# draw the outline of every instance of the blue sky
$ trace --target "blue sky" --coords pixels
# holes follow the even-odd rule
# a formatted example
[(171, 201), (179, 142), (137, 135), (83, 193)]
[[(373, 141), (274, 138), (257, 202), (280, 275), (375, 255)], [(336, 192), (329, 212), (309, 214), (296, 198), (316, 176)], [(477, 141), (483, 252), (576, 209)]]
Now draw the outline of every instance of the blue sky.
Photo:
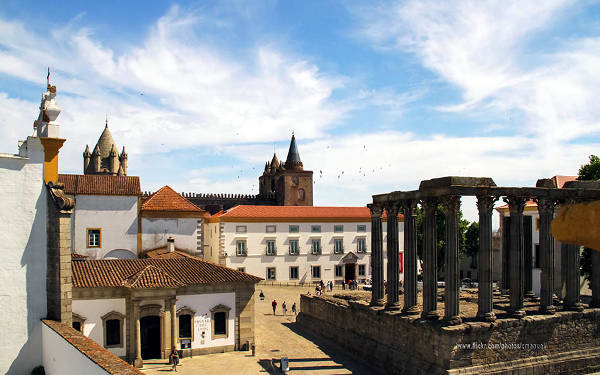
[[(492, 176), (498, 185), (533, 185), (538, 178), (561, 174), (573, 176), (591, 153), (598, 154), (600, 123), (600, 5), (598, 1), (389, 1), (228, 1), (178, 2), (159, 1), (43, 2), (4, 0), (0, 5), (0, 152), (15, 152), (17, 140), (29, 135), (45, 83), (46, 67), (50, 66), (62, 113), (58, 121), (67, 142), (61, 152), (61, 172), (81, 173), (84, 144), (94, 145), (103, 129), (105, 116), (118, 147), (125, 146), (129, 154), (129, 174), (141, 176), (143, 190), (154, 190), (167, 184), (179, 191), (198, 192), (256, 193), (258, 177), (274, 150), (284, 160), (292, 131), (296, 134), (305, 168), (315, 171), (315, 205), (365, 205), (372, 194), (417, 188), (420, 180), (447, 175)], [(475, 219), (474, 202), (466, 200), (463, 205), (467, 219)]]

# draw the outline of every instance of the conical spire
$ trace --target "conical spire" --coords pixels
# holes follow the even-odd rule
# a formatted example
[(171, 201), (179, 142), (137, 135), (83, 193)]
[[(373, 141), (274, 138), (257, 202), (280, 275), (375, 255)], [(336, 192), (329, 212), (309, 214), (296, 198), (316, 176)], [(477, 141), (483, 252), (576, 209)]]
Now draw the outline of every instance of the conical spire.
[(280, 163), (275, 153), (274, 154), (271, 163), (271, 167), (274, 168), (278, 168), (280, 165)]
[(89, 148), (89, 145), (86, 144), (86, 147), (83, 154), (84, 157), (90, 157), (91, 155)]
[(293, 133), (287, 157), (285, 164), (285, 169), (293, 169), (302, 170), (303, 166), (300, 158), (296, 143), (295, 136)]
[(114, 144), (114, 141), (108, 127), (107, 121), (106, 123), (105, 128), (100, 137), (98, 141), (96, 146), (98, 149), (99, 154), (101, 158), (105, 158), (110, 156), (110, 153)]

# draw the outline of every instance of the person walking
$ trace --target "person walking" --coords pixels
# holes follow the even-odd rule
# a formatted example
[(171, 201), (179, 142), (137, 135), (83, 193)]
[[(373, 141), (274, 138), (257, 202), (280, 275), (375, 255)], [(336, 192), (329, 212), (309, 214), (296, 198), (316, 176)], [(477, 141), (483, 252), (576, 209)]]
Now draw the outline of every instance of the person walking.
[(272, 302), (273, 315), (277, 315), (276, 314), (277, 300), (276, 302), (275, 298)]
[(176, 373), (177, 371), (177, 367), (179, 360), (179, 354), (176, 348), (177, 347), (173, 347), (171, 352), (170, 357), (172, 364), (172, 371), (174, 370)]
[(287, 313), (287, 306), (285, 302), (285, 300), (282, 305), (283, 313), (284, 317)]
[(259, 296), (261, 301), (264, 301), (265, 297), (265, 296), (262, 290), (261, 289)]
[(292, 306), (292, 312), (295, 316), (297, 313), (297, 309), (295, 301)]

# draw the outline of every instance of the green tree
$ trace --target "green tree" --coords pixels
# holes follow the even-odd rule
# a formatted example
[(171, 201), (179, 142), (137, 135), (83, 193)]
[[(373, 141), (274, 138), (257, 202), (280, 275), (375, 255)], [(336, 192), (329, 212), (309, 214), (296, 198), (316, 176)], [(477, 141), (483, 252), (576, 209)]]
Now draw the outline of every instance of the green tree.
[[(578, 180), (589, 180), (600, 181), (600, 158), (595, 155), (589, 155), (589, 163), (584, 165), (580, 166), (578, 174)], [(587, 280), (591, 281), (591, 275), (592, 259), (591, 261), (592, 250), (588, 248), (585, 248), (582, 255), (581, 260), (581, 271)]]
[[(437, 207), (436, 224), (437, 244), (436, 242), (438, 260), (437, 265), (439, 276), (444, 269), (444, 261), (446, 245), (445, 240), (445, 233), (446, 219), (443, 207), (440, 203)], [(423, 210), (419, 207), (417, 207), (417, 216), (416, 220), (417, 226), (417, 252), (418, 256), (422, 261), (423, 249), (423, 233), (424, 215)], [(465, 248), (466, 240), (465, 234), (469, 225), (468, 221), (463, 219), (462, 209), (459, 212), (458, 228), (459, 248), (459, 255), (464, 254), (466, 250)]]
[(465, 254), (472, 258), (471, 264), (471, 268), (477, 268), (477, 257), (479, 249), (479, 223), (475, 221), (470, 224), (466, 230), (465, 235)]

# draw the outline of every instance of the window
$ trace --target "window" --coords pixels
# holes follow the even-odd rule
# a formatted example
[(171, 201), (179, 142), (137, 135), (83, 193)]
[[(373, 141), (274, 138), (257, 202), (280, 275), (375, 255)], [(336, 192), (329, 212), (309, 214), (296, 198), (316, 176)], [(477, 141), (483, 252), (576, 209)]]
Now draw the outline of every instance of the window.
[(321, 226), (319, 225), (311, 225), (311, 233), (321, 233)]
[(266, 272), (267, 280), (276, 280), (276, 268), (274, 267), (268, 267)]
[(292, 280), (298, 279), (299, 278), (298, 275), (299, 274), (298, 270), (298, 266), (290, 266), (290, 274), (289, 278)]
[(124, 315), (115, 311), (113, 311), (101, 317), (103, 322), (104, 340), (104, 347), (107, 348), (123, 347), (123, 324), (125, 317)]
[(244, 272), (245, 272), (245, 267), (239, 267), (238, 266), (237, 271)]
[(343, 266), (341, 265), (335, 265), (335, 277), (343, 277)]
[(266, 254), (269, 255), (276, 255), (276, 250), (275, 241), (273, 240), (267, 240), (266, 244), (267, 244)]
[(247, 231), (247, 226), (243, 225), (245, 226), (239, 225), (241, 226), (236, 226), (236, 233), (246, 233)]
[(299, 253), (299, 245), (298, 240), (289, 240), (289, 254), (292, 255), (298, 255)]
[(319, 266), (312, 266), (312, 278), (315, 279), (320, 279), (321, 277), (321, 267)]
[(312, 253), (316, 255), (320, 254), (321, 252), (321, 243), (320, 239), (313, 239), (312, 242)]
[(359, 266), (358, 264), (358, 275), (361, 276), (365, 276), (366, 274), (366, 266), (364, 264), (360, 264)]
[(335, 253), (339, 254), (344, 252), (343, 243), (343, 239), (339, 238), (340, 239), (334, 239), (334, 253)]
[(292, 176), (292, 183), (296, 185), (298, 185), (299, 181), (299, 180), (298, 176)]
[(246, 242), (245, 240), (240, 240), (236, 241), (236, 248), (237, 250), (236, 255), (239, 256), (245, 256), (247, 255)]
[(366, 232), (366, 225), (362, 224), (358, 224), (360, 225), (357, 225), (357, 232)]
[(289, 228), (289, 233), (299, 233), (299, 226), (297, 225), (290, 225)]
[(304, 200), (305, 198), (305, 190), (301, 188), (299, 189), (298, 190), (298, 199), (300, 200)]
[(179, 315), (179, 338), (182, 339), (191, 338), (192, 332), (192, 319), (191, 315), (187, 314), (181, 314), (183, 315)]
[(366, 238), (357, 238), (357, 252), (360, 253), (365, 253), (366, 251)]
[(275, 233), (276, 231), (276, 225), (266, 225), (266, 233)]
[(541, 268), (540, 248), (540, 246), (539, 244), (535, 244), (534, 255), (534, 268)]
[(87, 231), (87, 246), (88, 248), (101, 247), (101, 229), (99, 228), (88, 228)]
[(342, 233), (343, 231), (343, 225), (334, 225), (334, 233)]
[(212, 339), (223, 338), (228, 338), (228, 316), (230, 311), (229, 307), (222, 305), (218, 305), (211, 309), (212, 319)]
[(86, 319), (82, 317), (75, 313), (72, 313), (72, 327), (78, 331), (82, 332), (83, 334), (84, 322)]

